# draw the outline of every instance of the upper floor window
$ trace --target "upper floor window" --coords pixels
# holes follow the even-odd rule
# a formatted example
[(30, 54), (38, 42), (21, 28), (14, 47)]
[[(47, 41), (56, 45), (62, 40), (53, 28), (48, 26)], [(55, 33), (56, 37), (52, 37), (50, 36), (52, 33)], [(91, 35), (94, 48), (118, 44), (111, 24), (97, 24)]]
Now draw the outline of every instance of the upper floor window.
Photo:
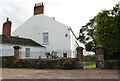
[(48, 32), (44, 32), (46, 33), (43, 33), (43, 44), (49, 44), (49, 37)]

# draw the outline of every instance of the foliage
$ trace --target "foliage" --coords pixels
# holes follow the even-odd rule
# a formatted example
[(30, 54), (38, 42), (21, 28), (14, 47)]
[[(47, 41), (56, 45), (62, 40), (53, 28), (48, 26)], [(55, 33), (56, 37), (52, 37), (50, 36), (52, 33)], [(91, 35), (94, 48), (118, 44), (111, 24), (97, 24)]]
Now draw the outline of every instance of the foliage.
[(63, 69), (68, 70), (69, 70), (73, 69), (73, 65), (72, 60), (71, 58), (65, 58), (63, 64)]
[(63, 64), (72, 64), (72, 61), (71, 63), (72, 59), (70, 58), (65, 58)]
[(73, 63), (69, 60), (66, 60), (62, 63), (65, 64), (71, 64)]
[(84, 61), (87, 62), (95, 62), (95, 54), (93, 55), (88, 55), (84, 56)]
[(46, 51), (46, 55), (47, 59), (53, 59), (54, 60), (59, 59), (58, 55), (56, 54), (59, 52), (52, 51), (51, 53), (47, 52)]
[(114, 54), (118, 54), (120, 49), (120, 38), (119, 34), (120, 30), (120, 13), (118, 5), (117, 4), (114, 8), (113, 6), (113, 10), (105, 10), (99, 13), (96, 17), (96, 27), (95, 36), (96, 44), (99, 45), (103, 45), (105, 49), (106, 55), (105, 57), (107, 58), (111, 58), (107, 56), (110, 56), (114, 58), (113, 56), (117, 56)]
[(91, 55), (88, 55), (84, 56), (84, 68), (96, 68), (96, 61), (95, 54)]
[(95, 17), (89, 21), (85, 26), (81, 26), (83, 27), (81, 28), (79, 34), (79, 38), (78, 38), (80, 42), (84, 44), (86, 49), (86, 51), (96, 51), (94, 49), (96, 45), (94, 34), (95, 28), (96, 27), (95, 24)]
[(105, 58), (107, 58), (108, 60), (108, 58), (112, 59), (117, 58), (115, 57), (119, 54), (120, 46), (120, 38), (119, 34), (120, 30), (120, 9), (118, 4), (111, 10), (103, 10), (102, 12), (98, 13), (99, 14), (92, 19), (84, 26), (82, 26), (82, 29), (81, 27), (79, 35), (78, 40), (85, 45), (86, 51), (94, 51), (95, 53), (95, 47), (98, 45), (103, 45), (105, 50)]

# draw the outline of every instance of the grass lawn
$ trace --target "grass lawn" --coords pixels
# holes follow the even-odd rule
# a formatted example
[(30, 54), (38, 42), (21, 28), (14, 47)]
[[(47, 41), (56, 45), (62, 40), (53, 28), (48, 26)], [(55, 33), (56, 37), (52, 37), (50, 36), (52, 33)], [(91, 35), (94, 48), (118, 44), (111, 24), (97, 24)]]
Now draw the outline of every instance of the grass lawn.
[(96, 68), (96, 63), (94, 62), (84, 62), (84, 68)]

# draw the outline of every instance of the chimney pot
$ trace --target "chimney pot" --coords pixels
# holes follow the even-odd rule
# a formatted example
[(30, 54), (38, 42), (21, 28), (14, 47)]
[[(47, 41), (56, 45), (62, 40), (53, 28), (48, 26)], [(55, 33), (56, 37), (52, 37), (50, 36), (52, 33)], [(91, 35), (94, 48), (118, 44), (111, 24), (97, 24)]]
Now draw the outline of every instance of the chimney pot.
[(7, 18), (7, 23), (9, 20), (9, 18)]
[(43, 3), (44, 2), (35, 4), (34, 9), (34, 15), (40, 14), (44, 14), (44, 7)]

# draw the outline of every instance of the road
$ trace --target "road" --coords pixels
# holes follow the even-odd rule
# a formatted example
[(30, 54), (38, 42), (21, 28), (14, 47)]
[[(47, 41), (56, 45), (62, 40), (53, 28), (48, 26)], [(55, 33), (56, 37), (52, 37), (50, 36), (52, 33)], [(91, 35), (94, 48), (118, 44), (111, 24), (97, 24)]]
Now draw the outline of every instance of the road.
[(118, 70), (106, 69), (83, 69), (69, 70), (53, 69), (26, 69), (28, 68), (22, 69), (17, 69), (9, 68), (5, 68), (3, 69), (2, 70), (2, 78), (5, 79), (118, 79)]

